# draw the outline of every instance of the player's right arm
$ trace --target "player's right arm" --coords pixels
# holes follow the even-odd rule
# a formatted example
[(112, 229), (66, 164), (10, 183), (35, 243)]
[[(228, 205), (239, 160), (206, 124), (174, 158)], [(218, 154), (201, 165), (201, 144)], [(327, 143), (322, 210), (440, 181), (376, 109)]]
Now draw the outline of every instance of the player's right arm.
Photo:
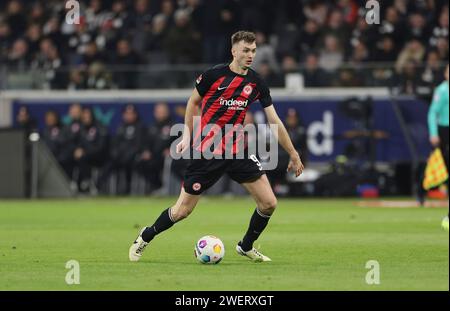
[(198, 91), (195, 87), (191, 96), (188, 101), (186, 109), (185, 118), (185, 123), (182, 141), (177, 145), (176, 149), (177, 153), (182, 153), (189, 148), (190, 142), (191, 134), (193, 130), (193, 122), (194, 116), (200, 115), (200, 108), (202, 97)]

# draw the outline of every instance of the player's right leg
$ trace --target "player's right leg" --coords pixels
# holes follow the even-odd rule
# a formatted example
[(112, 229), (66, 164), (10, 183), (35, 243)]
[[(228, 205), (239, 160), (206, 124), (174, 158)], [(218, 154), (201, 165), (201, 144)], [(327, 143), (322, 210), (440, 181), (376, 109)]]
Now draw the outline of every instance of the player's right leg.
[(141, 257), (143, 252), (151, 240), (158, 234), (172, 227), (176, 223), (189, 216), (200, 199), (200, 195), (193, 195), (185, 192), (184, 188), (182, 188), (180, 195), (175, 205), (163, 211), (159, 217), (152, 226), (143, 228), (136, 239), (131, 246), (129, 250), (129, 261), (138, 261)]

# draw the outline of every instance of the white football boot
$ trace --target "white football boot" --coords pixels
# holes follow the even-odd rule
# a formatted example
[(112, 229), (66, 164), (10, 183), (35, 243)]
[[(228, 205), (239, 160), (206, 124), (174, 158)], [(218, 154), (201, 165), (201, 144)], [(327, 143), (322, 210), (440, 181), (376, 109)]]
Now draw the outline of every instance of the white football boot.
[(268, 262), (273, 261), (268, 257), (266, 256), (261, 253), (255, 248), (254, 247), (250, 250), (246, 252), (242, 249), (240, 243), (238, 243), (237, 247), (236, 245), (236, 250), (239, 255), (244, 256), (250, 259), (254, 262)]
[(146, 227), (144, 227), (140, 232), (138, 236), (131, 246), (129, 250), (129, 260), (133, 262), (135, 262), (139, 261), (141, 257), (143, 252), (149, 243), (145, 242), (142, 238), (142, 234)]

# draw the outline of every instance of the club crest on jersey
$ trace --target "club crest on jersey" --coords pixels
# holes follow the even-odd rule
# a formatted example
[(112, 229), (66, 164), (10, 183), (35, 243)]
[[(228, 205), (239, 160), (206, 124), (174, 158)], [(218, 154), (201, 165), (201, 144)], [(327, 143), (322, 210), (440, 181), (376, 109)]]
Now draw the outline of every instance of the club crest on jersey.
[(199, 183), (194, 183), (192, 187), (194, 191), (199, 191), (201, 188), (201, 184)]
[(246, 95), (250, 95), (252, 93), (253, 89), (253, 87), (249, 84), (245, 86), (243, 90)]
[(199, 84), (202, 80), (202, 74), (197, 78), (196, 83)]

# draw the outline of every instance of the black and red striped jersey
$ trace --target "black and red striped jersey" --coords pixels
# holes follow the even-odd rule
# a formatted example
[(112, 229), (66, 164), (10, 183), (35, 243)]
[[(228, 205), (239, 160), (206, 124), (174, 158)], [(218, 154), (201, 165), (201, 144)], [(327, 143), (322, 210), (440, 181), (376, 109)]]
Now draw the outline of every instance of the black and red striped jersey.
[[(228, 64), (218, 65), (206, 71), (197, 78), (196, 85), (196, 89), (202, 98), (201, 107), (201, 128), (194, 135), (193, 146), (198, 151), (211, 150), (215, 154), (223, 154), (228, 139), (233, 139), (233, 155), (239, 151), (237, 148), (239, 140), (243, 138), (242, 134), (234, 137), (230, 137), (231, 132), (225, 133), (225, 127), (228, 123), (234, 126), (242, 125), (247, 111), (252, 103), (259, 101), (263, 108), (269, 107), (272, 103), (272, 99), (268, 88), (264, 82), (256, 72), (250, 68), (245, 76), (236, 73), (231, 70)], [(221, 132), (212, 130), (205, 134), (201, 135), (201, 133), (207, 124), (215, 124), (216, 129), (220, 128)], [(222, 135), (222, 142), (221, 146), (215, 146), (211, 147), (218, 134)]]

